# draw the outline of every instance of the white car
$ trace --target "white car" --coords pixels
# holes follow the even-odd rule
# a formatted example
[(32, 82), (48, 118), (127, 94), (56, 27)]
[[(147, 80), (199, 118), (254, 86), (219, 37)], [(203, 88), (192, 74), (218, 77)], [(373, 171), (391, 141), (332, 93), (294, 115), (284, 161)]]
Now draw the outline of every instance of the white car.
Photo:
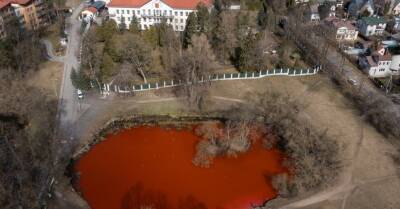
[(77, 89), (77, 93), (78, 99), (83, 99), (84, 95), (83, 97), (83, 92), (79, 89)]

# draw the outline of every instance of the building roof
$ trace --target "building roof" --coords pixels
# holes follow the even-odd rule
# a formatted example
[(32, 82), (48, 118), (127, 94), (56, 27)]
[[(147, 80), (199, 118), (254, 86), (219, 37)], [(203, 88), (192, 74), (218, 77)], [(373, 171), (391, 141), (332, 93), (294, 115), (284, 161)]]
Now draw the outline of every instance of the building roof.
[(382, 17), (370, 16), (372, 17), (363, 17), (361, 20), (365, 22), (367, 23), (365, 24), (371, 25), (375, 25), (382, 24), (386, 23), (386, 20)]
[(0, 9), (1, 9), (11, 4), (17, 4), (24, 5), (30, 2), (32, 0), (0, 0)]
[[(199, 3), (203, 3), (207, 6), (211, 6), (211, 0), (160, 0), (169, 6), (173, 8), (182, 9), (194, 9)], [(113, 0), (107, 5), (110, 7), (131, 7), (135, 8), (140, 7), (151, 1), (152, 0)]]
[(95, 7), (89, 7), (85, 10), (88, 11), (89, 11), (94, 14), (98, 11)]
[(342, 20), (336, 17), (329, 17), (324, 20), (329, 24), (331, 24), (337, 29), (343, 27), (345, 27), (350, 30), (356, 30), (356, 28), (350, 21)]

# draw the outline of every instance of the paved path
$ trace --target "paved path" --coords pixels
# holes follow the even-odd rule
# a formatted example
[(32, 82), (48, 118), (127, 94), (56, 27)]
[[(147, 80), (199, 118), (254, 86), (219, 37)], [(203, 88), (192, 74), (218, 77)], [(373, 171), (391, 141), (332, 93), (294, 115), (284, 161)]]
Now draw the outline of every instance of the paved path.
[(68, 29), (69, 38), (68, 36), (68, 43), (66, 53), (63, 60), (64, 62), (64, 72), (60, 92), (58, 111), (59, 126), (59, 130), (61, 134), (65, 134), (65, 136), (70, 137), (73, 133), (72, 126), (78, 117), (79, 107), (80, 107), (79, 102), (75, 93), (75, 89), (72, 84), (70, 76), (72, 69), (79, 69), (79, 63), (76, 55), (80, 52), (79, 51), (81, 41), (80, 28), (82, 23), (78, 20), (78, 16), (83, 8), (85, 3), (81, 3), (73, 12), (73, 13), (67, 21), (70, 26)]
[(64, 62), (64, 56), (58, 56), (54, 55), (54, 48), (52, 44), (49, 40), (45, 39), (42, 39), (41, 42), (42, 43), (44, 44), (46, 48), (47, 56), (48, 60), (58, 62)]

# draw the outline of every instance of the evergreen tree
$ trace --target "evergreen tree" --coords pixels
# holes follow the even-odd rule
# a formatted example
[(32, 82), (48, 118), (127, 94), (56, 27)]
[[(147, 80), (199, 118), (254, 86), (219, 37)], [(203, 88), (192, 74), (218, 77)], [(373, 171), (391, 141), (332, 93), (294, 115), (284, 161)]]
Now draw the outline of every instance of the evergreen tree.
[(197, 32), (198, 24), (196, 14), (192, 12), (193, 13), (190, 13), (186, 22), (186, 27), (183, 36), (183, 44), (184, 48), (187, 48), (191, 43), (191, 37)]
[(73, 85), (75, 88), (83, 90), (89, 90), (90, 88), (90, 79), (84, 74), (82, 70), (78, 71), (77, 71), (74, 69), (72, 69), (70, 77)]
[(119, 24), (119, 28), (121, 32), (124, 32), (127, 28), (127, 26), (125, 22), (125, 17), (121, 16), (121, 23)]
[(100, 27), (99, 27), (97, 31), (97, 35), (100, 40), (98, 40), (103, 42), (112, 38), (112, 37), (117, 31), (117, 25), (115, 21), (113, 20), (109, 20)]
[(100, 68), (101, 77), (101, 81), (104, 82), (109, 78), (112, 76), (114, 69), (114, 62), (112, 58), (108, 53), (104, 53), (103, 56), (102, 62)]
[(258, 24), (262, 30), (266, 29), (268, 23), (267, 6), (267, 0), (263, 0), (262, 3), (262, 7), (259, 11), (257, 19), (258, 23)]
[(197, 17), (198, 31), (201, 33), (208, 33), (209, 31), (209, 27), (210, 15), (208, 9), (204, 4), (200, 3), (197, 7)]
[(140, 32), (140, 25), (135, 15), (133, 15), (129, 26), (129, 31), (136, 34)]

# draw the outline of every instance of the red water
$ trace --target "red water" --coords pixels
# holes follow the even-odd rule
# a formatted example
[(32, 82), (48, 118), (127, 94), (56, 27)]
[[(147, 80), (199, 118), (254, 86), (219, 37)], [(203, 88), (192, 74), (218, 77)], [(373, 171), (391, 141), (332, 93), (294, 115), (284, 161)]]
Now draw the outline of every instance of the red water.
[(107, 140), (95, 146), (77, 162), (76, 168), (80, 173), (79, 187), (84, 197), (93, 209), (138, 209), (142, 206), (149, 206), (153, 209), (246, 209), (253, 205), (260, 204), (264, 201), (276, 197), (276, 193), (268, 181), (270, 176), (287, 170), (281, 165), (282, 155), (276, 150), (267, 150), (257, 143), (251, 147), (250, 151), (235, 158), (216, 158), (210, 168), (201, 168), (193, 165), (192, 160), (195, 150), (195, 146), (199, 139), (191, 130), (169, 130), (158, 127), (139, 127), (122, 131), (116, 135), (109, 136)]

